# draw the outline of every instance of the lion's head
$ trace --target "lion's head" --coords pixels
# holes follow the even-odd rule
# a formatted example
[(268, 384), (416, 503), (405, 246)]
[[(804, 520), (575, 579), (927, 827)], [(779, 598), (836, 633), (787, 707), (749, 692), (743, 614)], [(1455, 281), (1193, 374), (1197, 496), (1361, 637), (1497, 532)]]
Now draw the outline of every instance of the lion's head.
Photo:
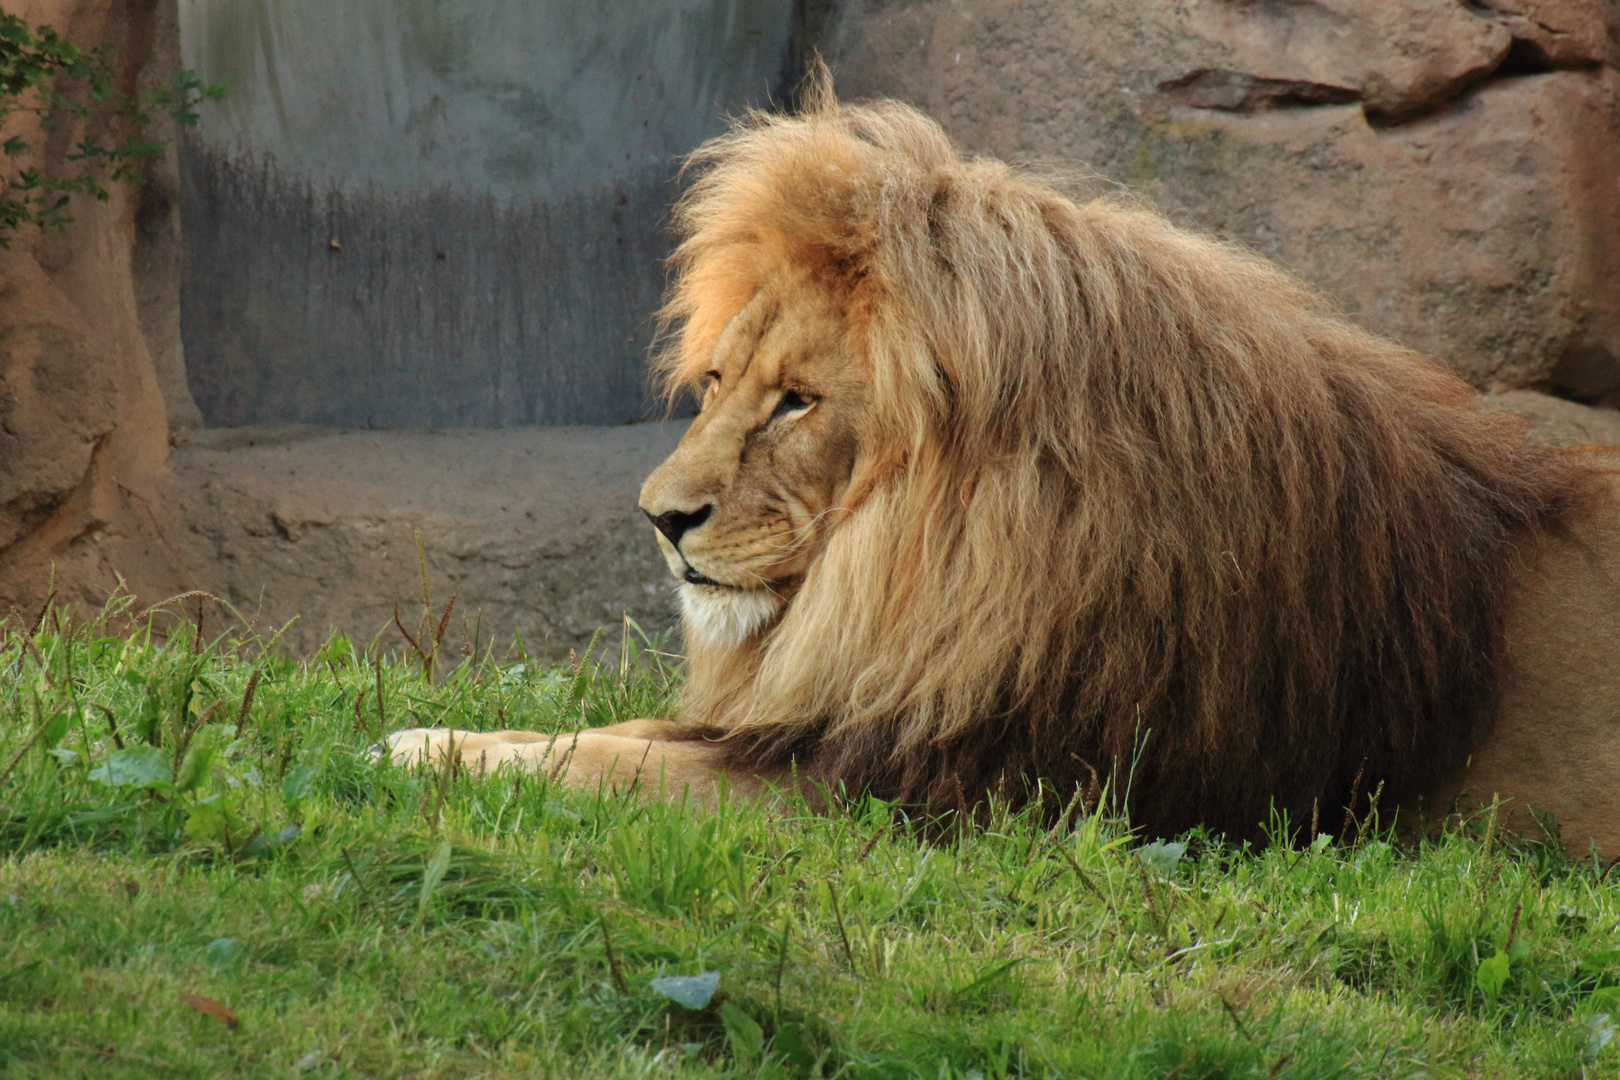
[(872, 438), (861, 430), (866, 417), (866, 378), (848, 350), (846, 313), (835, 297), (788, 266), (764, 279), (718, 335), (696, 384), (702, 407), (676, 451), (647, 481), (641, 503), (657, 527), (657, 539), (674, 574), (681, 579), (680, 597), (689, 640), (720, 651), (740, 647), (769, 627), (796, 594), (829, 533), (822, 519), (838, 510), (853, 470), (858, 446)]
[(1484, 409), (1472, 389), (1423, 358), (1347, 324), (1300, 284), (1252, 254), (1177, 230), (1155, 214), (1117, 199), (1081, 203), (1000, 162), (962, 158), (936, 124), (902, 104), (838, 105), (823, 78), (798, 116), (753, 115), (695, 156), (700, 175), (677, 214), (683, 235), (667, 317), (679, 329), (661, 363), (670, 393), (697, 392), (704, 404), (677, 452), (649, 478), (642, 498), (681, 587), (690, 656), (687, 719), (726, 736), (740, 766), (796, 760), (802, 771), (938, 809), (968, 806), (994, 790), (1016, 799), (1127, 770), (1136, 820), (1162, 832), (1200, 823), (1250, 835), (1272, 804), (1299, 819), (1387, 782), (1390, 797), (1425, 787), (1466, 754), (1494, 699), (1505, 563), (1514, 529), (1544, 527), (1580, 500), (1577, 464), (1534, 446), (1516, 421)]

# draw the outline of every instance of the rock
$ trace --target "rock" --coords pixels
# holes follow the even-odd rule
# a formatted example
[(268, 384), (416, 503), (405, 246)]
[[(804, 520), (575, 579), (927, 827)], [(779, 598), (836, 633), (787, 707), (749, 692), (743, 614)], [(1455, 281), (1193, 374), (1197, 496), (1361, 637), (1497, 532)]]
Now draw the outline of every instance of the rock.
[(1620, 6), (1608, 0), (1480, 0), (1479, 7), (1492, 14), (1495, 20), (1512, 34), (1522, 66), (1568, 68), (1604, 65), (1620, 68)]
[[(1444, 104), (1465, 87), (1498, 68), (1512, 44), (1511, 32), (1499, 23), (1478, 18), (1453, 0), (1403, 0), (1393, 3), (1370, 3), (1360, 0), (1295, 0), (1281, 3), (1211, 2), (1189, 5), (1188, 30), (1216, 49), (1228, 50), (1227, 64), (1233, 71), (1291, 84), (1330, 88), (1364, 103), (1367, 112), (1386, 119), (1405, 117)], [(1325, 100), (1307, 95), (1283, 100), (1283, 104), (1317, 104)]]
[[(106, 202), (78, 195), (69, 206), (75, 220), (65, 232), (9, 231), (10, 248), (0, 252), (0, 616), (10, 609), (36, 610), (54, 573), (62, 599), (97, 605), (119, 583), (107, 552), (158, 547), (151, 514), (157, 484), (164, 473), (168, 436), (166, 409), (148, 336), (178, 341), (178, 305), (142, 306), (155, 292), (137, 287), (133, 265), (161, 255), (150, 245), (163, 242), (157, 211), (138, 186), (109, 182)], [(7, 8), (33, 26), (49, 25), (83, 49), (110, 46), (115, 85), (129, 87), (173, 78), (153, 31), (167, 5), (124, 5), (105, 0), (30, 0)], [(28, 152), (4, 158), (8, 175), (31, 166), (61, 176), (78, 141), (91, 135), (113, 144), (132, 134), (110, 118), (69, 119), (47, 134), (31, 114), (13, 113), (2, 133), (28, 142)], [(148, 163), (153, 181), (161, 187), (165, 161)], [(169, 139), (171, 131), (155, 129), (146, 136)]]
[(844, 97), (898, 97), (923, 107), (969, 150), (1087, 171), (1075, 190), (1089, 196), (1124, 186), (1151, 199), (1179, 224), (1243, 242), (1301, 274), (1362, 324), (1441, 358), (1481, 388), (1543, 387), (1595, 402), (1620, 392), (1620, 75), (1586, 58), (1613, 55), (1612, 5), (1599, 0), (1500, 0), (1488, 8), (1419, 0), (1391, 3), (1285, 0), (1263, 4), (1210, 0), (1171, 5), (1043, 0), (847, 0), (828, 22), (822, 44)]
[(1535, 433), (1548, 442), (1561, 447), (1592, 446), (1620, 446), (1620, 410), (1588, 406), (1532, 391), (1509, 391), (1486, 396), (1487, 403), (1518, 413), (1526, 419)]
[(119, 416), (119, 384), (112, 358), (97, 347), (70, 304), (31, 257), (18, 251), (0, 252), (0, 549), (10, 545), (49, 518), (85, 480), (99, 444), (115, 430)]

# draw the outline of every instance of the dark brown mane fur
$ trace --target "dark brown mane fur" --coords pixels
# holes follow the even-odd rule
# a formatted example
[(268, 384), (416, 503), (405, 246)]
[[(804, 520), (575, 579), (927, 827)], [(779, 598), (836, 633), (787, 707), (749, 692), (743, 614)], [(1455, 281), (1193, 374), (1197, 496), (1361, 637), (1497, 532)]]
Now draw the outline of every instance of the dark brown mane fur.
[(1501, 662), (1504, 596), (1516, 535), (1551, 527), (1582, 500), (1587, 476), (1576, 460), (1536, 446), (1516, 419), (1485, 407), (1472, 389), (1425, 358), (1349, 324), (1297, 281), (1250, 253), (1178, 230), (1151, 212), (1112, 200), (1078, 204), (1046, 184), (995, 161), (962, 158), (934, 122), (901, 104), (838, 105), (823, 86), (798, 116), (754, 116), (698, 153), (699, 178), (678, 219), (685, 235), (669, 314), (682, 327), (664, 367), (673, 387), (700, 375), (716, 332), (776, 265), (813, 266), (848, 303), (850, 350), (869, 370), (873, 432), (828, 545), (776, 627), (752, 648), (693, 656), (685, 716), (726, 732), (736, 767), (796, 761), (800, 772), (939, 811), (979, 802), (988, 791), (1023, 799), (1038, 779), (1061, 797), (1140, 758), (1130, 783), (1132, 820), (1161, 836), (1201, 823), (1234, 836), (1254, 836), (1274, 807), (1303, 824), (1319, 806), (1325, 826), (1359, 789), (1385, 784), (1385, 803), (1426, 790), (1467, 755), (1492, 712)]

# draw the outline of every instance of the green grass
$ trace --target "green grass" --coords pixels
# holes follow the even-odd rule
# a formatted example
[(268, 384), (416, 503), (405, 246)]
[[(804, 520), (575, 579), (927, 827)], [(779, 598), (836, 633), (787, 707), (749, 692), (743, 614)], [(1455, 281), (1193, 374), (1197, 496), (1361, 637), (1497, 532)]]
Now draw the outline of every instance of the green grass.
[[(702, 811), (622, 793), (564, 791), (540, 778), (402, 770), (370, 754), (382, 730), (408, 726), (572, 728), (668, 711), (679, 677), (649, 650), (612, 669), (535, 666), (520, 657), (466, 659), (429, 682), (421, 667), (334, 638), (316, 659), (294, 662), (246, 631), (211, 643), (160, 643), (113, 611), (98, 621), (0, 634), (0, 900), (0, 1070), (8, 1076), (503, 1076), (1180, 1077), (1620, 1077), (1620, 1038), (1606, 1045), (1620, 1011), (1620, 876), (1542, 845), (1511, 842), (1477, 821), (1419, 846), (1370, 829), (1352, 840), (1237, 849), (1198, 834), (1149, 845), (1100, 812), (1053, 831), (1017, 814), (995, 812), (988, 827), (921, 830), (881, 801), (836, 798), (825, 815), (790, 802)], [(658, 982), (711, 971), (716, 984)]]

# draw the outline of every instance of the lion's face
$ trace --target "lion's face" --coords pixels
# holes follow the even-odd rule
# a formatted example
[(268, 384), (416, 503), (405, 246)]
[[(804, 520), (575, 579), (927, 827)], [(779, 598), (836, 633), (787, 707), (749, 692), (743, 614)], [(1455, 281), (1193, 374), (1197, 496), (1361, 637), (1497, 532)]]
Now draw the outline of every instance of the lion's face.
[(773, 623), (790, 600), (825, 544), (857, 457), (865, 380), (846, 345), (846, 321), (832, 295), (798, 281), (775, 281), (762, 286), (721, 333), (700, 386), (702, 407), (674, 453), (645, 482), (639, 503), (657, 528), (657, 539), (673, 573), (683, 582), (678, 589), (688, 631), (712, 646), (737, 646)]

